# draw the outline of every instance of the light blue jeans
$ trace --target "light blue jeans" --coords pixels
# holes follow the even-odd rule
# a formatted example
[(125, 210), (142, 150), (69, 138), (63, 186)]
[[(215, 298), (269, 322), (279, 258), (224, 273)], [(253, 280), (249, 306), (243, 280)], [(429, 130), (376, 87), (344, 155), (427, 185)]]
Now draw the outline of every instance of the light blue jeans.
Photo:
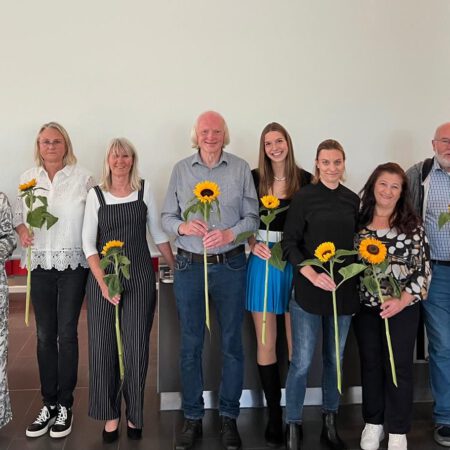
[(445, 425), (450, 426), (450, 267), (446, 266), (433, 264), (432, 271), (432, 279), (427, 300), (421, 302), (424, 313), (424, 320), (426, 327), (428, 339), (429, 366), (431, 391), (434, 399), (433, 419), (436, 425)]
[[(302, 415), (307, 383), (307, 376), (313, 357), (321, 325), (323, 333), (323, 346), (322, 350), (323, 362), (322, 389), (323, 397), (323, 412), (337, 412), (339, 404), (339, 394), (337, 386), (333, 315), (326, 316), (311, 314), (302, 309), (294, 299), (290, 301), (290, 312), (292, 332), (292, 359), (286, 382), (286, 423), (302, 423)], [(352, 316), (340, 315), (338, 317), (340, 356), (342, 367), (343, 354)]]

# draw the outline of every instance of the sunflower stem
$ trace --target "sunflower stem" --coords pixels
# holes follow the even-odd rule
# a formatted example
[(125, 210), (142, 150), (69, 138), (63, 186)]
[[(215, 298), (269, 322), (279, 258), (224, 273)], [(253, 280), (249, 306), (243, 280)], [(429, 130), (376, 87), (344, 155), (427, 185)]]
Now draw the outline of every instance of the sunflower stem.
[[(384, 318), (385, 330), (386, 337), (388, 348), (393, 384), (398, 388), (396, 373), (394, 357), (392, 347), (388, 318)], [(375, 273), (375, 269), (372, 264), (372, 271), (377, 288), (378, 295), (380, 299), (381, 304), (385, 303), (381, 290), (380, 284), (378, 278)]]
[[(204, 286), (205, 308), (205, 319), (206, 325), (210, 334), (211, 334), (210, 325), (209, 303), (208, 294), (209, 289), (208, 288), (208, 282), (207, 259), (207, 252), (206, 247), (203, 248), (204, 266)], [(207, 204), (205, 202), (203, 212), (204, 220), (207, 221), (208, 212), (207, 208)]]
[(31, 281), (31, 253), (32, 249), (30, 244), (27, 250), (27, 260), (26, 264), (27, 270), (27, 277), (26, 296), (25, 317), (25, 322), (26, 326), (29, 326), (29, 315), (30, 303)]
[[(266, 342), (266, 327), (267, 309), (268, 287), (269, 265), (269, 261), (267, 258), (265, 261), (265, 272), (264, 293), (263, 312), (262, 335), (262, 342), (264, 346)], [(266, 238), (265, 242), (266, 246), (268, 246), (269, 238), (269, 225), (266, 225)]]
[[(119, 367), (120, 380), (124, 380), (124, 364), (123, 349), (123, 345), (121, 335), (120, 318), (119, 303), (115, 307), (115, 326), (117, 347), (118, 351)], [(114, 256), (114, 266), (115, 276), (119, 279), (119, 265), (118, 256), (116, 253)]]
[[(339, 332), (338, 323), (337, 308), (336, 293), (336, 289), (333, 289), (332, 293), (333, 309), (334, 326), (335, 348), (336, 367), (337, 381), (337, 387), (340, 394), (342, 395), (341, 368), (340, 360), (339, 341)], [(333, 263), (334, 262), (330, 261), (330, 275), (333, 281), (334, 281), (333, 267)]]

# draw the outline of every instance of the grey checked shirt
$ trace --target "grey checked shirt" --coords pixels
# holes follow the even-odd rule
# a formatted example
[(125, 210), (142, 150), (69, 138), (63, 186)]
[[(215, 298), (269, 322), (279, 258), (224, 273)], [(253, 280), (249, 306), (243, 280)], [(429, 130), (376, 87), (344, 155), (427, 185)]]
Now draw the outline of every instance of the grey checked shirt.
[[(195, 236), (178, 235), (178, 228), (183, 223), (182, 214), (190, 204), (190, 200), (194, 197), (193, 190), (198, 182), (209, 180), (218, 184), (220, 191), (218, 199), (220, 207), (220, 220), (214, 206), (209, 221), (210, 226), (219, 229), (231, 229), (235, 236), (245, 231), (256, 231), (259, 225), (258, 200), (249, 165), (242, 159), (223, 150), (220, 160), (214, 167), (210, 168), (202, 162), (199, 152), (178, 162), (174, 167), (169, 184), (161, 216), (163, 229), (168, 233), (177, 236), (175, 242), (176, 246), (190, 252), (201, 254), (203, 250), (202, 238)], [(209, 254), (224, 253), (240, 245), (233, 242), (225, 246), (210, 250)], [(202, 219), (201, 213), (189, 216), (189, 220)]]

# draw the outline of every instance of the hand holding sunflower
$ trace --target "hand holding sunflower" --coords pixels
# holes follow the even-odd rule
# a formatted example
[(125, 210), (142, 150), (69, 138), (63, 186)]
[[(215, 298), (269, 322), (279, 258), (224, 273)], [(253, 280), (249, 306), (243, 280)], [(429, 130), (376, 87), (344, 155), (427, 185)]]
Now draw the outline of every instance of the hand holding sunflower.
[[(218, 199), (220, 192), (219, 186), (214, 182), (206, 180), (198, 183), (193, 190), (194, 197), (190, 200), (188, 208), (183, 212), (182, 216), (185, 222), (184, 227), (179, 230), (183, 232), (186, 231), (190, 234), (202, 237), (205, 237), (203, 257), (204, 257), (204, 284), (205, 306), (205, 319), (208, 330), (210, 331), (209, 302), (208, 293), (207, 251), (208, 248), (214, 248), (225, 244), (219, 239), (223, 237), (223, 233), (208, 233), (208, 222), (214, 205), (220, 220), (220, 209)], [(198, 219), (188, 222), (189, 215), (198, 213), (202, 215), (203, 221)]]
[[(391, 301), (400, 302), (399, 298), (401, 293), (397, 282), (392, 276), (386, 273), (389, 263), (387, 256), (387, 248), (382, 242), (374, 238), (369, 237), (362, 240), (359, 245), (359, 253), (362, 259), (369, 264), (365, 270), (362, 282), (366, 288), (374, 297), (378, 297), (380, 301), (382, 310), (388, 308), (390, 303), (384, 304), (385, 300), (382, 294), (380, 280), (387, 280), (391, 286), (393, 292), (393, 296), (396, 299)], [(393, 353), (388, 320), (389, 314), (385, 313), (382, 317), (384, 321), (386, 338), (387, 342), (393, 382), (397, 387), (397, 381), (394, 357)]]
[[(342, 395), (341, 376), (339, 341), (339, 332), (337, 316), (338, 316), (336, 298), (336, 291), (344, 282), (366, 269), (366, 265), (355, 263), (349, 264), (348, 266), (342, 267), (338, 271), (342, 278), (339, 284), (335, 284), (334, 264), (338, 263), (342, 264), (344, 261), (343, 257), (356, 255), (358, 251), (350, 250), (336, 250), (335, 246), (333, 242), (323, 242), (315, 250), (314, 255), (316, 258), (303, 261), (300, 265), (302, 267), (313, 266), (320, 267), (324, 273), (318, 273), (312, 278), (316, 287), (326, 290), (331, 291), (332, 295), (334, 324), (336, 365), (337, 377), (337, 386), (338, 390)], [(328, 264), (328, 268), (323, 264)]]

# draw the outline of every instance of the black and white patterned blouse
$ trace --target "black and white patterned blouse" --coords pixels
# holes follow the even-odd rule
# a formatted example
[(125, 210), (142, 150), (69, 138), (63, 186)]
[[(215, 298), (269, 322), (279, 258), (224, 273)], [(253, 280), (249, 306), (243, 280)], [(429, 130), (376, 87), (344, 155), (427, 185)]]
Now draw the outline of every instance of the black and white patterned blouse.
[[(429, 245), (423, 226), (418, 226), (409, 237), (403, 233), (399, 233), (395, 228), (378, 230), (370, 230), (365, 228), (360, 231), (357, 236), (356, 248), (358, 248), (361, 240), (368, 237), (376, 238), (386, 245), (388, 252), (389, 265), (386, 271), (386, 275), (392, 275), (398, 282), (402, 291), (410, 293), (414, 298), (411, 304), (426, 299), (431, 278), (431, 272), (429, 250)], [(378, 296), (373, 296), (367, 289), (361, 281), (360, 284), (360, 299), (362, 304), (371, 307), (375, 307), (381, 305)], [(392, 295), (392, 289), (390, 283), (386, 280), (381, 283), (382, 294), (387, 297)]]

